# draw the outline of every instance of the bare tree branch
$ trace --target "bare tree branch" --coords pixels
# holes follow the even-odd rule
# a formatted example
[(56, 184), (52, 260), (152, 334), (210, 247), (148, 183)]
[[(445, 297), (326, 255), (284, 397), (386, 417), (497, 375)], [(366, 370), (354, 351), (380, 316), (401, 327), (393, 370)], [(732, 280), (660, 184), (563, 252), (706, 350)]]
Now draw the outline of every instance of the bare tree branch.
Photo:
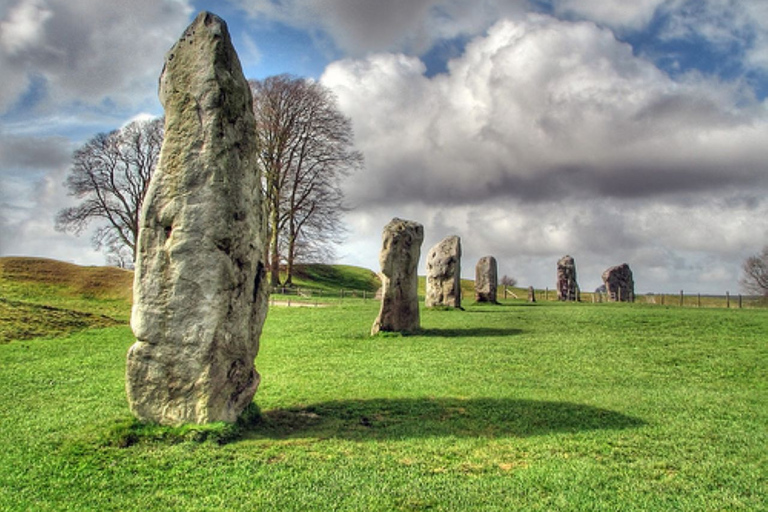
[(759, 254), (750, 257), (743, 263), (742, 268), (743, 273), (740, 282), (743, 289), (748, 293), (765, 296), (768, 297), (768, 246), (765, 246)]
[(124, 266), (131, 266), (135, 257), (139, 213), (150, 180), (158, 161), (163, 139), (163, 118), (149, 121), (136, 121), (121, 129), (96, 135), (74, 152), (72, 165), (66, 183), (70, 195), (82, 200), (79, 205), (61, 210), (56, 217), (56, 230), (79, 234), (93, 221), (101, 223), (91, 240), (97, 249), (104, 250), (110, 262)]
[(505, 275), (501, 277), (500, 283), (501, 285), (507, 287), (514, 287), (517, 285), (518, 281), (515, 277)]

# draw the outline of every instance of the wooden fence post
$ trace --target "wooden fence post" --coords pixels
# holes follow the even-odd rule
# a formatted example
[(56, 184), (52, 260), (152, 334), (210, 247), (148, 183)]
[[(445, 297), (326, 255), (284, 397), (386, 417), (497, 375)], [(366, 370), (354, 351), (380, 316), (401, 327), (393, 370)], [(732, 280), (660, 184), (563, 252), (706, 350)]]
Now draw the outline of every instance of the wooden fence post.
[(741, 309), (742, 309), (742, 296), (740, 293), (738, 296), (738, 308)]
[(684, 304), (684, 292), (682, 289), (680, 292), (680, 306), (682, 307)]
[(697, 293), (697, 307), (700, 308), (701, 306), (701, 294), (699, 293)]
[(730, 296), (729, 291), (726, 291), (726, 308), (730, 308)]

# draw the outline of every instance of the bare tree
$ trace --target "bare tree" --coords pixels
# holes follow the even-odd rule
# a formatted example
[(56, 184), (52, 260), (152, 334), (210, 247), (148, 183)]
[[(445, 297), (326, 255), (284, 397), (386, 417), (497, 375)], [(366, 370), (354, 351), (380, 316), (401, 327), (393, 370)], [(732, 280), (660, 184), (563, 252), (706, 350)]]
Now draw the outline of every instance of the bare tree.
[(139, 213), (150, 179), (158, 161), (164, 133), (164, 120), (160, 118), (149, 121), (135, 121), (120, 129), (107, 133), (98, 134), (74, 152), (72, 165), (66, 183), (70, 195), (82, 200), (77, 206), (63, 209), (56, 215), (56, 230), (80, 234), (93, 220), (101, 223), (93, 236), (93, 245), (107, 254), (109, 262), (121, 266), (132, 266), (135, 256)]
[(768, 297), (768, 246), (765, 246), (760, 253), (747, 258), (742, 265), (743, 274), (740, 283), (744, 290), (749, 293)]
[(278, 286), (280, 263), (286, 261), (287, 270), (286, 285), (291, 283), (294, 263), (303, 257), (329, 254), (342, 233), (343, 194), (340, 187), (341, 179), (362, 165), (362, 155), (353, 149), (352, 123), (339, 111), (334, 95), (318, 82), (288, 75), (277, 75), (264, 80), (250, 82), (253, 95), (261, 164), (264, 170), (264, 191), (269, 210), (270, 254), (271, 284)]
[(512, 287), (516, 286), (518, 282), (516, 278), (509, 276), (505, 275), (500, 279), (500, 284), (504, 286), (505, 288), (508, 287)]
[[(500, 280), (500, 284), (504, 287), (504, 297), (506, 300), (508, 291), (508, 287), (515, 287), (519, 281), (514, 277), (504, 274)], [(511, 291), (513, 297), (517, 298), (517, 296)]]

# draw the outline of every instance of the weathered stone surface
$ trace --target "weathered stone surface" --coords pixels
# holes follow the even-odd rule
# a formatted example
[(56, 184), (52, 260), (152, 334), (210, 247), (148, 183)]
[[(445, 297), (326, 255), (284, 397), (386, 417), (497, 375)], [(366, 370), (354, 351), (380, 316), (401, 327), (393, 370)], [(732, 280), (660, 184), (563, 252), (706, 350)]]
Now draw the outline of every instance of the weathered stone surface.
[(575, 301), (579, 300), (579, 287), (577, 281), (576, 268), (574, 259), (570, 256), (566, 255), (557, 262), (557, 292), (558, 300), (563, 301)]
[(418, 297), (418, 264), (423, 236), (423, 226), (415, 222), (395, 218), (383, 229), (380, 257), (382, 289), (382, 296), (380, 312), (372, 327), (372, 335), (381, 331), (402, 332), (413, 332), (419, 330), (420, 324)]
[(604, 284), (606, 293), (609, 301), (618, 302), (634, 302), (634, 284), (632, 271), (628, 265), (625, 263), (617, 266), (611, 267), (603, 272), (602, 277)]
[(426, 264), (426, 294), (425, 303), (426, 307), (433, 307), (442, 306), (456, 308), (461, 308), (461, 288), (460, 284), (461, 274), (461, 244), (459, 236), (449, 236), (431, 248), (428, 254)]
[(528, 302), (533, 303), (537, 302), (536, 301), (535, 295), (535, 291), (533, 286), (529, 286), (528, 291)]
[(141, 213), (131, 325), (137, 340), (127, 354), (126, 387), (130, 409), (139, 419), (163, 424), (233, 422), (250, 402), (261, 380), (253, 365), (267, 308), (267, 287), (264, 278), (265, 226), (258, 168), (251, 94), (223, 20), (209, 13), (200, 13), (168, 54), (160, 82), (160, 98), (166, 112), (165, 137), (159, 164), (149, 187)]
[(493, 256), (485, 256), (480, 259), (476, 265), (475, 282), (475, 298), (476, 302), (497, 303), (498, 272), (497, 261)]

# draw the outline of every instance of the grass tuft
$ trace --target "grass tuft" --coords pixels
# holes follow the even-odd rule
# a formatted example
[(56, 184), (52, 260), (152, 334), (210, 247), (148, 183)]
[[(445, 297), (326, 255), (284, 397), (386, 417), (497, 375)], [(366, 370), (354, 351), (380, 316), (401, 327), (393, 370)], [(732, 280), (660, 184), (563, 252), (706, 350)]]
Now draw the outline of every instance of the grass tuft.
[(203, 425), (187, 424), (176, 426), (165, 426), (153, 423), (143, 422), (135, 418), (123, 419), (116, 420), (115, 423), (102, 432), (96, 444), (105, 447), (128, 448), (135, 445), (145, 443), (165, 444), (170, 445), (187, 442), (196, 443), (210, 442), (219, 445), (224, 445), (240, 440), (245, 434), (254, 429), (263, 421), (260, 409), (255, 403), (251, 403), (241, 415), (237, 422), (233, 423), (217, 422)]

